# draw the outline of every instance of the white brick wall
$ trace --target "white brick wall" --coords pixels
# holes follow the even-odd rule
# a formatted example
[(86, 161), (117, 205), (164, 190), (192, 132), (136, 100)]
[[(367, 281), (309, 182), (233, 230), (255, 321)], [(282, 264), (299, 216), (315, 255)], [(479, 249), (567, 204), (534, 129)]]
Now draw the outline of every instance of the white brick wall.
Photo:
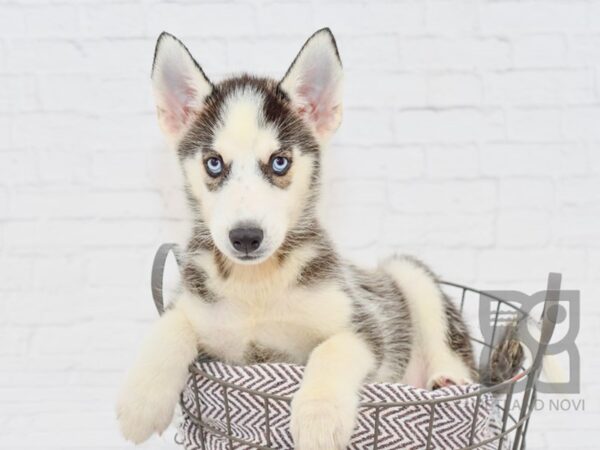
[[(469, 0), (343, 1), (187, 1), (13, 0), (0, 3), (0, 448), (87, 449), (132, 448), (117, 435), (112, 410), (116, 386), (154, 316), (148, 283), (150, 263), (158, 243), (176, 238), (186, 228), (175, 159), (165, 150), (154, 118), (149, 76), (154, 40), (164, 28), (181, 37), (214, 79), (242, 69), (280, 77), (307, 35), (326, 24), (336, 32), (346, 71), (346, 119), (328, 154), (328, 221), (343, 252), (367, 263), (393, 251), (417, 253), (446, 277), (486, 288), (542, 289), (547, 270), (564, 271), (566, 288), (582, 289), (582, 324), (580, 336), (585, 412), (538, 412), (530, 427), (530, 449), (598, 448), (600, 413), (600, 361), (597, 348), (600, 338), (600, 150), (600, 0)], [(174, 448), (169, 437), (153, 440), (145, 448)]]

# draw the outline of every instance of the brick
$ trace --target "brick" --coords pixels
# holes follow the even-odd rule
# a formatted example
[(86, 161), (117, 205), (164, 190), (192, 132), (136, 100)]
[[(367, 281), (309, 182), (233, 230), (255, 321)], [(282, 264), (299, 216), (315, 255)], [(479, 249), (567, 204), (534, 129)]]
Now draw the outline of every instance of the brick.
[[(58, 75), (49, 75), (42, 78), (39, 88), (39, 95), (42, 106), (45, 110), (52, 111), (86, 111), (94, 110), (95, 106), (95, 102), (91, 101), (90, 97), (95, 97), (96, 88), (90, 76), (86, 74), (77, 74), (69, 75), (62, 74)], [(107, 96), (105, 91), (104, 96)]]
[(428, 82), (429, 88), (429, 103), (434, 106), (444, 107), (451, 106), (476, 106), (481, 104), (483, 96), (483, 87), (481, 79), (477, 75), (464, 73), (453, 73), (449, 74), (431, 75)]
[(476, 178), (480, 176), (479, 161), (479, 152), (477, 147), (473, 145), (438, 145), (436, 146), (429, 146), (426, 151), (427, 157), (427, 174), (432, 177), (437, 178)]
[(600, 107), (593, 106), (587, 107), (571, 108), (563, 113), (563, 120), (564, 134), (566, 138), (581, 141), (595, 141), (600, 139), (600, 129), (596, 126), (600, 117)]
[(386, 186), (384, 181), (380, 180), (373, 180), (365, 181), (358, 179), (340, 179), (332, 182), (328, 189), (327, 195), (335, 205), (343, 205), (347, 204), (358, 205), (383, 205), (386, 199)]
[(563, 179), (557, 186), (557, 201), (559, 205), (569, 207), (573, 206), (578, 207), (593, 207), (600, 204), (600, 179), (594, 178), (585, 178)]
[(145, 77), (123, 79), (115, 77), (98, 78), (83, 74), (63, 75), (49, 75), (43, 78), (39, 84), (39, 93), (40, 101), (44, 109), (49, 111), (95, 113), (104, 112), (112, 114), (117, 113), (138, 113), (153, 114), (155, 109), (155, 105), (150, 81)]
[[(19, 111), (17, 112), (32, 111), (38, 108), (38, 101), (34, 76), (14, 75), (0, 75), (0, 85), (4, 86), (0, 93), (0, 113), (4, 112)], [(15, 91), (19, 93), (18, 97), (14, 95)]]
[(101, 3), (93, 2), (82, 7), (82, 33), (87, 36), (94, 37), (140, 37), (144, 35), (145, 31), (145, 24), (144, 9), (141, 4), (131, 3)]
[(519, 144), (513, 143), (491, 144), (482, 149), (481, 156), (481, 162), (482, 172), (486, 175), (509, 176), (529, 176), (527, 177), (550, 175), (577, 175), (586, 174), (588, 170), (588, 158), (586, 149), (574, 144), (553, 143), (549, 144)]
[[(277, 79), (281, 79), (303, 43), (302, 39), (298, 39), (283, 37), (278, 39), (274, 39), (270, 38), (247, 38), (236, 42), (229, 51), (229, 57), (226, 69), (231, 73), (249, 72), (270, 76)], [(209, 66), (201, 62), (205, 67)]]
[[(84, 332), (85, 325), (75, 325), (71, 326), (64, 326), (59, 328), (55, 327), (40, 327), (33, 333), (31, 345), (33, 353), (48, 355), (59, 354), (75, 354), (84, 352), (89, 347), (90, 334)], [(73, 339), (73, 335), (81, 337), (78, 339)]]
[(476, 250), (465, 248), (441, 249), (436, 247), (424, 249), (419, 253), (416, 256), (427, 263), (441, 279), (451, 281), (462, 283), (467, 283), (475, 281), (476, 277)]
[(570, 282), (583, 279), (582, 274), (585, 274), (585, 251), (576, 249), (564, 249), (554, 248), (529, 250), (525, 252), (521, 249), (486, 249), (482, 250), (478, 258), (478, 269), (481, 279), (492, 282), (536, 282), (535, 286), (540, 286), (537, 290), (541, 289), (548, 273), (552, 271), (562, 272), (564, 279)]
[(91, 177), (90, 181), (93, 187), (101, 189), (106, 187), (105, 181), (107, 178), (111, 179), (110, 189), (136, 189), (151, 188), (156, 186), (151, 178), (149, 174), (149, 168), (148, 153), (137, 151), (132, 152), (114, 151), (99, 151), (90, 155), (91, 165)]
[(490, 181), (476, 180), (478, 181), (461, 181), (427, 182), (400, 182), (391, 184), (389, 189), (396, 194), (390, 197), (390, 205), (395, 211), (405, 213), (476, 212), (492, 211), (496, 206), (496, 184)]
[(425, 29), (429, 32), (435, 34), (447, 34), (451, 36), (461, 33), (472, 33), (476, 31), (478, 20), (478, 12), (469, 1), (459, 0), (443, 0), (429, 3), (426, 12), (426, 20)]
[(254, 35), (257, 31), (255, 18), (256, 12), (252, 5), (246, 4), (223, 4), (209, 3), (196, 5), (192, 4), (165, 3), (153, 5), (149, 8), (147, 19), (148, 28), (151, 35), (156, 35), (165, 30), (177, 35), (210, 37), (215, 36), (223, 36), (232, 37)]
[(481, 213), (477, 214), (461, 213), (457, 212), (444, 214), (385, 214), (381, 239), (387, 246), (398, 246), (403, 249), (408, 245), (431, 246), (438, 248), (483, 248), (491, 246), (494, 241), (494, 219), (493, 214)]
[(595, 97), (594, 86), (594, 75), (588, 70), (554, 70), (521, 70), (506, 72), (500, 72), (491, 74), (485, 78), (485, 89), (486, 103), (491, 104), (536, 106), (541, 105), (581, 104), (592, 103)]
[(4, 138), (0, 142), (0, 149), (4, 149), (12, 147), (12, 126), (10, 118), (9, 116), (4, 117), (0, 115), (0, 132)]
[[(250, 39), (249, 37), (243, 38), (231, 38), (231, 41), (218, 38), (189, 36), (185, 35), (185, 42), (186, 46), (203, 69), (208, 77), (213, 81), (217, 81), (230, 75), (241, 71), (250, 69), (250, 67), (245, 67), (244, 61), (250, 60), (250, 56), (258, 57), (260, 55), (264, 56), (263, 52), (258, 51), (257, 47), (250, 48), (246, 44)], [(272, 64), (278, 62), (278, 75), (281, 77), (294, 56), (295, 46), (292, 45), (286, 48), (284, 56), (281, 60), (274, 58), (268, 63)], [(145, 81), (150, 87), (150, 81), (148, 78), (148, 73), (145, 73)], [(278, 40), (271, 40), (270, 42), (275, 46)], [(301, 39), (294, 44), (301, 45)], [(237, 64), (237, 58), (244, 58)], [(152, 54), (150, 53), (148, 61), (151, 61)], [(151, 36), (154, 39), (158, 36)]]
[(445, 110), (405, 110), (396, 112), (394, 119), (394, 126), (398, 142), (428, 142), (432, 143), (447, 142), (467, 142), (493, 140), (501, 139), (504, 135), (504, 118), (502, 112), (495, 110), (482, 110), (457, 108)]
[(12, 4), (3, 3), (5, 4), (0, 5), (0, 28), (6, 36), (24, 36), (26, 28), (25, 23), (25, 11), (22, 7)]
[(583, 247), (597, 247), (600, 240), (600, 205), (597, 203), (591, 206), (563, 206), (559, 211), (555, 220), (555, 235), (557, 242), (564, 246)]
[(502, 209), (521, 208), (544, 210), (552, 210), (555, 200), (555, 190), (554, 183), (549, 179), (531, 179), (530, 177), (516, 178), (511, 178), (505, 177), (499, 181), (499, 204)]
[(390, 111), (378, 111), (362, 109), (346, 109), (342, 125), (337, 133), (336, 141), (342, 144), (356, 145), (389, 144), (394, 142), (392, 128), (392, 115)]
[(95, 118), (73, 113), (48, 115), (40, 112), (36, 112), (29, 114), (18, 114), (13, 117), (12, 126), (13, 134), (19, 137), (18, 145), (33, 148), (41, 148), (62, 151), (75, 148), (80, 149), (82, 140), (92, 138), (89, 133), (101, 133), (96, 127), (100, 124)]
[(559, 67), (565, 65), (567, 52), (567, 44), (565, 38), (560, 35), (536, 35), (522, 37), (513, 42), (513, 50), (515, 67)]
[[(380, 234), (382, 209), (372, 206), (346, 204), (332, 206), (327, 213), (328, 221), (332, 229), (336, 230), (332, 237), (342, 248), (347, 249), (365, 248), (375, 243)], [(360, 226), (360, 231), (358, 234), (353, 227), (346, 227), (342, 224), (354, 223)]]
[(569, 42), (568, 63), (571, 66), (596, 65), (600, 60), (600, 56), (596, 50), (600, 42), (600, 36), (596, 35), (582, 34), (584, 35), (579, 34), (570, 36)]
[(303, 37), (306, 32), (306, 24), (313, 22), (313, 16), (311, 8), (307, 8), (305, 3), (298, 2), (286, 3), (277, 3), (273, 2), (264, 8), (260, 8), (257, 12), (257, 30), (259, 34), (271, 35), (293, 35)]
[(17, 40), (8, 48), (6, 60), (6, 67), (5, 71), (8, 73), (61, 73), (67, 72), (71, 73), (82, 73), (86, 71), (89, 54), (83, 48), (71, 41), (25, 39), (23, 40)]
[(318, 21), (317, 28), (321, 26), (330, 26), (333, 31), (342, 35), (349, 34), (355, 35), (360, 34), (385, 33), (408, 34), (421, 30), (424, 22), (425, 6), (420, 2), (374, 2), (368, 5), (362, 3), (346, 2), (319, 2), (314, 5), (314, 17)]
[(552, 216), (548, 212), (532, 211), (503, 211), (498, 214), (497, 222), (498, 238), (498, 244), (504, 248), (517, 247), (521, 248), (534, 247), (540, 247), (548, 245), (550, 241), (551, 235)]
[[(93, 61), (94, 71), (95, 74), (124, 77), (141, 76), (146, 77), (147, 83), (150, 83), (150, 75), (156, 38), (159, 32), (146, 39), (133, 39), (111, 40), (107, 39), (95, 40), (87, 42), (84, 48), (86, 60)], [(68, 72), (78, 72), (78, 71), (74, 69)], [(128, 68), (124, 74), (125, 65)]]
[(40, 183), (58, 186), (71, 185), (76, 185), (80, 186), (88, 184), (90, 180), (91, 164), (91, 156), (79, 148), (64, 151), (60, 149), (60, 144), (51, 148), (40, 149), (32, 155), (27, 157), (27, 161), (31, 157), (31, 164), (35, 169), (34, 173), (39, 184)]
[(546, 109), (529, 108), (525, 109), (518, 109), (508, 112), (507, 116), (508, 130), (509, 138), (519, 141), (534, 141), (543, 142), (560, 140), (562, 136), (561, 129), (561, 111), (556, 109)]
[(510, 46), (508, 42), (495, 38), (483, 38), (477, 39), (469, 37), (461, 38), (419, 37), (417, 38), (405, 39), (401, 41), (400, 48), (401, 65), (405, 68), (416, 69), (434, 69), (438, 70), (459, 69), (463, 70), (484, 69), (502, 69), (510, 67)]
[(374, 74), (370, 71), (351, 71), (345, 75), (344, 84), (345, 91), (349, 94), (346, 103), (346, 107), (368, 107), (389, 108), (422, 107), (427, 106), (427, 79), (421, 75), (401, 73), (387, 74)]
[(28, 351), (30, 336), (30, 330), (24, 327), (17, 327), (11, 326), (9, 327), (3, 327), (0, 331), (0, 339), (2, 342), (2, 346), (0, 346), (0, 358), (12, 355), (22, 355)]
[(79, 35), (79, 19), (76, 5), (68, 5), (55, 4), (51, 5), (38, 5), (31, 7), (25, 9), (25, 24), (26, 32), (28, 37), (67, 37)]
[[(0, 285), (0, 291), (20, 291), (31, 285), (32, 275), (32, 270), (30, 265), (30, 261), (26, 258), (18, 258), (11, 255), (10, 259), (4, 255), (0, 255), (0, 268), (3, 274), (3, 281)], [(10, 237), (5, 230), (4, 237), (5, 242), (9, 242)], [(5, 244), (4, 248), (8, 248), (9, 244)], [(6, 229), (6, 224), (4, 226)]]
[(344, 69), (346, 73), (360, 70), (369, 72), (374, 75), (373, 69), (378, 69), (376, 73), (383, 74), (380, 70), (400, 69), (399, 64), (399, 46), (397, 37), (393, 35), (378, 35), (356, 36), (352, 35), (344, 36), (340, 41), (340, 50), (342, 54)]
[(575, 2), (544, 2), (528, 1), (522, 2), (508, 1), (506, 2), (494, 2), (486, 3), (481, 10), (480, 22), (481, 28), (493, 33), (522, 33), (568, 31), (579, 31), (586, 27), (588, 12), (585, 3)]
[(20, 219), (39, 220), (45, 218), (81, 218), (90, 217), (88, 192), (77, 189), (68, 190), (63, 188), (47, 187), (30, 187), (25, 187), (13, 190), (10, 201), (10, 207), (8, 211), (12, 219)]
[(340, 179), (368, 179), (385, 177), (387, 179), (415, 179), (420, 177), (424, 174), (425, 160), (424, 152), (420, 147), (410, 146), (380, 146), (371, 149), (363, 148), (355, 148), (346, 145), (336, 144), (325, 155), (324, 173), (327, 178)]
[[(148, 281), (151, 268), (151, 261), (148, 261), (148, 256), (138, 250), (130, 250), (114, 249), (112, 250), (100, 250), (89, 253), (86, 271), (87, 280), (86, 284), (92, 287), (108, 287), (117, 286), (127, 287), (136, 284), (141, 284)], [(131, 270), (123, 271), (121, 267), (129, 267)]]

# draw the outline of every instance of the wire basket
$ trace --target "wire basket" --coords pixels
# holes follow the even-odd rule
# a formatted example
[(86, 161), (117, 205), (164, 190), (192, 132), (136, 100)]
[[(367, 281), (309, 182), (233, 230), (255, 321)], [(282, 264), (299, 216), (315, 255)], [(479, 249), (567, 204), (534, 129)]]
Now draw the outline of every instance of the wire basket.
[[(420, 449), (425, 450), (493, 450), (524, 450), (525, 439), (537, 396), (537, 384), (544, 356), (554, 330), (561, 280), (561, 274), (549, 273), (547, 291), (543, 308), (540, 339), (536, 349), (532, 349), (532, 358), (510, 379), (492, 386), (474, 385), (466, 387), (451, 387), (429, 393), (405, 386), (410, 396), (395, 398), (367, 394), (375, 390), (395, 387), (374, 384), (364, 387), (359, 408), (359, 417), (368, 421), (368, 431), (350, 445), (349, 449), (372, 450)], [(212, 450), (254, 449), (261, 450), (291, 450), (293, 446), (287, 430), (280, 436), (282, 423), (287, 426), (292, 395), (301, 378), (301, 368), (286, 368), (287, 379), (280, 380), (278, 391), (274, 392), (262, 387), (238, 382), (239, 378), (225, 376), (235, 372), (235, 366), (222, 368), (223, 364), (200, 357), (190, 368), (190, 376), (181, 400), (184, 422), (176, 441), (187, 449)], [(480, 368), (484, 366), (501, 339), (497, 326), (507, 320), (525, 321), (531, 319), (521, 307), (495, 295), (452, 282), (442, 281), (443, 288), (452, 298), (459, 299), (460, 312), (465, 314), (470, 306), (480, 307), (483, 302), (489, 302), (491, 332), (488, 337), (472, 335), (473, 348), (480, 351)], [(175, 244), (163, 244), (157, 252), (152, 269), (152, 293), (159, 315), (164, 311), (162, 292), (164, 267), (168, 254), (172, 251), (179, 265), (179, 255)], [(253, 406), (251, 426), (257, 429), (241, 434), (236, 419), (244, 407), (250, 402)], [(450, 442), (441, 435), (449, 429), (448, 411), (456, 410), (456, 405), (460, 405), (460, 426)], [(218, 412), (220, 423), (208, 414), (209, 410)], [(402, 440), (403, 434), (412, 433), (409, 440)], [(388, 417), (396, 417), (393, 422), (385, 423)], [(281, 387), (289, 382), (290, 390)], [(235, 398), (242, 399), (241, 403), (234, 403)], [(264, 364), (261, 371), (272, 365)], [(206, 396), (207, 391), (218, 395)], [(399, 420), (406, 420), (405, 427)]]

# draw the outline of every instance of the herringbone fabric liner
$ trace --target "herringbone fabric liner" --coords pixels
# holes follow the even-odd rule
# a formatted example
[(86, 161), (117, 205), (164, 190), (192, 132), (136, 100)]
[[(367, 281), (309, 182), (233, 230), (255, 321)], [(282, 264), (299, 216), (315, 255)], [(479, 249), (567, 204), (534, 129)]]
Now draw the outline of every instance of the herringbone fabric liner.
[[(293, 446), (289, 428), (290, 403), (276, 400), (269, 400), (269, 443), (267, 439), (267, 418), (265, 412), (265, 398), (229, 387), (226, 393), (222, 385), (201, 375), (190, 376), (183, 398), (184, 405), (197, 417), (197, 412), (194, 390), (190, 387), (196, 377), (202, 420), (213, 428), (227, 434), (228, 430), (224, 395), (228, 398), (231, 435), (253, 444), (281, 450), (292, 450)], [(275, 395), (291, 396), (298, 388), (302, 377), (303, 367), (287, 364), (261, 364), (245, 366), (233, 366), (218, 362), (202, 362), (197, 364), (201, 370), (213, 376), (241, 387)], [(421, 450), (426, 448), (430, 415), (430, 405), (414, 405), (405, 407), (390, 407), (381, 409), (377, 442), (378, 450), (397, 450), (402, 449)], [(476, 407), (476, 397), (439, 403), (435, 408), (431, 448), (439, 450), (461, 449), (469, 446), (469, 438)], [(434, 391), (430, 391), (399, 384), (368, 384), (361, 391), (361, 403), (374, 402), (384, 404), (388, 402), (421, 401), (442, 397), (449, 398), (477, 391), (478, 385), (452, 386)], [(187, 415), (179, 429), (186, 450), (229, 450), (229, 439), (207, 429), (201, 430)], [(349, 449), (354, 450), (372, 450), (374, 442), (375, 416), (374, 408), (360, 407), (358, 421)], [(485, 393), (481, 398), (475, 423), (474, 444), (491, 437), (497, 433), (496, 425), (492, 419), (493, 397)], [(238, 450), (251, 450), (254, 446), (232, 442), (232, 448)], [(493, 442), (478, 448), (484, 449), (496, 448), (497, 442)]]

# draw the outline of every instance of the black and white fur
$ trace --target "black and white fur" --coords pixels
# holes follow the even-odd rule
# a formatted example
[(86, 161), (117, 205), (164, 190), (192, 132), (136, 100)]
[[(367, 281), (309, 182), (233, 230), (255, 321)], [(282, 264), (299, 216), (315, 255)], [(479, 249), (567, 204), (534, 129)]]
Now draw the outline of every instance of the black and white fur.
[[(296, 450), (337, 450), (345, 448), (354, 428), (358, 392), (364, 381), (401, 382), (429, 388), (452, 383), (466, 383), (476, 380), (472, 351), (462, 318), (440, 289), (435, 277), (422, 263), (407, 257), (391, 258), (372, 271), (352, 266), (339, 257), (317, 218), (316, 203), (319, 196), (322, 152), (342, 118), (342, 67), (334, 37), (327, 28), (316, 32), (306, 43), (281, 81), (244, 75), (212, 84), (181, 42), (164, 32), (157, 42), (152, 77), (160, 125), (178, 155), (185, 178), (187, 196), (194, 215), (194, 229), (186, 250), (181, 291), (173, 307), (156, 323), (121, 390), (117, 410), (121, 431), (126, 438), (139, 444), (168, 426), (187, 376), (188, 366), (200, 351), (232, 363), (283, 361), (307, 365), (302, 385), (293, 400), (291, 424)], [(231, 237), (232, 230), (260, 230), (262, 235), (249, 250)], [(272, 161), (280, 156), (290, 164), (286, 173), (275, 173)], [(222, 168), (217, 176), (210, 175), (208, 165)]]

